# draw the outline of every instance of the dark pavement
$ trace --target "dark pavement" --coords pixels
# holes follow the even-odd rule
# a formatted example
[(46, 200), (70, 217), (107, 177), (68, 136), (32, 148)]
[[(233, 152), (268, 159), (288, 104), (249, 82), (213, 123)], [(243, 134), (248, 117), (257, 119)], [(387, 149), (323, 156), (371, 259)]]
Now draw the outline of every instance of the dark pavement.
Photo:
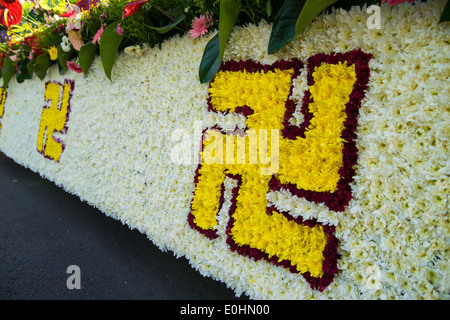
[[(63, 300), (114, 299), (127, 300), (131, 299), (166, 300), (229, 300), (236, 299), (234, 292), (224, 284), (203, 276), (191, 267), (185, 258), (176, 259), (171, 252), (162, 252), (144, 235), (113, 219), (74, 196), (67, 193), (52, 182), (42, 178), (36, 173), (17, 164), (0, 152), (0, 300)], [(66, 281), (71, 275), (66, 272), (69, 265), (78, 265), (81, 272), (81, 289), (67, 289)]]

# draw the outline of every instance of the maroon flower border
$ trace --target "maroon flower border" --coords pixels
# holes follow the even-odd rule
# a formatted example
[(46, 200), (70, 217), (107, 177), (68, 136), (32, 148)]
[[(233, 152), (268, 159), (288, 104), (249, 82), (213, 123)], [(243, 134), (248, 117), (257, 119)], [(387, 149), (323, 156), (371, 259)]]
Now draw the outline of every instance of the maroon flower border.
[[(353, 180), (355, 172), (353, 168), (357, 161), (357, 150), (355, 141), (358, 115), (361, 101), (365, 96), (364, 92), (367, 86), (370, 75), (369, 62), (372, 56), (359, 49), (345, 53), (317, 54), (307, 59), (307, 83), (309, 87), (314, 84), (313, 75), (314, 69), (324, 63), (334, 64), (347, 62), (348, 66), (354, 64), (357, 78), (345, 110), (347, 117), (344, 123), (344, 129), (341, 136), (345, 141), (343, 151), (343, 166), (339, 171), (341, 178), (338, 183), (338, 188), (334, 193), (326, 192), (317, 192), (299, 189), (293, 184), (283, 184), (273, 175), (269, 183), (269, 190), (276, 191), (283, 189), (287, 190), (292, 194), (316, 203), (324, 203), (331, 211), (344, 211), (352, 197), (350, 184)], [(270, 216), (275, 211), (300, 225), (307, 225), (311, 227), (321, 225), (327, 237), (327, 243), (324, 250), (323, 276), (319, 278), (312, 277), (309, 272), (302, 274), (311, 287), (322, 292), (332, 281), (334, 277), (338, 272), (337, 261), (340, 256), (337, 250), (340, 241), (335, 237), (335, 227), (324, 225), (314, 219), (304, 220), (300, 217), (295, 218), (288, 213), (278, 210), (274, 206), (269, 206), (265, 209)], [(240, 175), (225, 174), (237, 181), (237, 185), (232, 191), (232, 204), (229, 210), (230, 218), (226, 228), (227, 243), (232, 251), (257, 260), (264, 259), (278, 266), (282, 266), (294, 273), (298, 273), (295, 266), (288, 260), (280, 260), (275, 256), (271, 257), (266, 253), (258, 249), (252, 248), (248, 245), (238, 245), (231, 236), (231, 230), (234, 224), (234, 215), (237, 205), (237, 198), (242, 179)], [(299, 126), (290, 125), (290, 122), (296, 107), (292, 97), (293, 86), (291, 86), (289, 96), (287, 100), (282, 132), (283, 137), (292, 140), (303, 136), (313, 116), (308, 107), (312, 100), (309, 89), (304, 94), (301, 110), (305, 121)], [(267, 72), (276, 69), (284, 70), (294, 68), (292, 80), (299, 76), (303, 63), (296, 58), (289, 61), (281, 60), (271, 65), (265, 65), (251, 60), (241, 61), (229, 61), (222, 64), (221, 70), (228, 71)], [(195, 224), (192, 209), (188, 215), (188, 222), (191, 227), (211, 239), (216, 239), (218, 235), (216, 230), (205, 230)], [(235, 112), (248, 116), (254, 112), (251, 108), (245, 105), (236, 108)], [(213, 110), (210, 94), (207, 100), (209, 111), (227, 114), (228, 112)], [(222, 182), (219, 208), (219, 212), (224, 202), (224, 185)], [(194, 182), (197, 186), (201, 162), (195, 171)]]

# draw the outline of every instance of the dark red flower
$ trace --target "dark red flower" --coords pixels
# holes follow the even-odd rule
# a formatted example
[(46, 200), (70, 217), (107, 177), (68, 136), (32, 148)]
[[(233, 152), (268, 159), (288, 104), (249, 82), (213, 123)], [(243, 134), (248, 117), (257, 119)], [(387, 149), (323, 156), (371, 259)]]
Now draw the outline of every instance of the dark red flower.
[(22, 17), (22, 7), (21, 3), (17, 0), (0, 0), (0, 23), (5, 26), (7, 27), (18, 24), (21, 21)]
[(42, 49), (39, 47), (39, 43), (40, 39), (35, 35), (34, 35), (24, 38), (23, 42), (24, 44), (28, 44), (32, 50), (37, 54), (35, 55), (39, 55), (43, 53)]
[(132, 15), (138, 11), (145, 3), (149, 1), (150, 0), (136, 0), (138, 1), (133, 1), (127, 4), (126, 5), (123, 12), (122, 19), (124, 19)]
[(99, 3), (100, 0), (81, 0), (76, 3), (76, 5), (81, 8), (79, 9), (85, 10), (89, 10), (91, 5), (95, 5), (95, 4)]

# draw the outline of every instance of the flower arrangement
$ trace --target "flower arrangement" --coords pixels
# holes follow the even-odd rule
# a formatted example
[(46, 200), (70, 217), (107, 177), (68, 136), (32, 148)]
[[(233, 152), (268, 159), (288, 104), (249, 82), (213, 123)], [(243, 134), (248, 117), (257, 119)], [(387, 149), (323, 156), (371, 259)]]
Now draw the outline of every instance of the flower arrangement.
[[(446, 108), (449, 92), (447, 55), (449, 39), (448, 25), (440, 23), (446, 1), (406, 2), (399, 4), (380, 4), (383, 29), (367, 29), (365, 7), (355, 6), (348, 10), (336, 8), (319, 15), (279, 51), (268, 53), (277, 19), (235, 26), (229, 34), (219, 68), (207, 85), (200, 82), (199, 67), (223, 28), (193, 39), (188, 31), (195, 16), (209, 12), (220, 19), (221, 13), (208, 8), (182, 21), (170, 30), (175, 33), (159, 45), (131, 45), (115, 58), (110, 81), (104, 75), (104, 60), (94, 55), (85, 78), (85, 64), (79, 56), (65, 61), (80, 65), (81, 72), (64, 72), (59, 60), (64, 51), (57, 44), (58, 60), (46, 70), (45, 84), (35, 77), (19, 83), (13, 79), (3, 91), (0, 143), (2, 152), (54, 182), (107, 214), (144, 233), (162, 249), (187, 258), (193, 267), (203, 274), (224, 282), (239, 295), (244, 293), (255, 299), (448, 299), (448, 243), (449, 239), (448, 196), (448, 129), (450, 121)], [(81, 51), (101, 47), (103, 42), (127, 37), (127, 19), (137, 19), (150, 3), (139, 2), (143, 5), (122, 21), (124, 6), (117, 6), (117, 17), (103, 24), (87, 19), (82, 22)], [(257, 136), (267, 129), (267, 151), (257, 146), (257, 154), (271, 156), (275, 141), (279, 141), (278, 171), (258, 174), (269, 166), (261, 158), (253, 164), (239, 164), (238, 141), (251, 135), (252, 128)], [(226, 162), (228, 151), (216, 158), (214, 146), (231, 138), (237, 147), (230, 164)], [(189, 163), (173, 162), (174, 145), (194, 146)], [(72, 52), (76, 52), (63, 25), (54, 43), (59, 44), (65, 35)], [(102, 15), (100, 2), (90, 9), (90, 15)], [(88, 29), (92, 38), (98, 33), (98, 44), (82, 37)], [(34, 45), (38, 39), (29, 38), (27, 42), (38, 51), (50, 53)], [(250, 145), (246, 144), (244, 160), (251, 158)], [(183, 36), (174, 32), (184, 24), (187, 28)], [(222, 163), (208, 163), (208, 154), (215, 159), (222, 159)], [(272, 135), (279, 131), (281, 139), (272, 141)], [(204, 162), (198, 164), (197, 152), (201, 152)], [(184, 133), (180, 142), (176, 132)]]
[[(6, 38), (1, 47), (0, 68), (5, 88), (14, 74), (19, 82), (30, 79), (34, 73), (42, 80), (51, 64), (56, 63), (62, 72), (70, 70), (87, 74), (95, 54), (100, 54), (106, 76), (111, 79), (111, 73), (117, 52), (131, 46), (146, 44), (153, 48), (172, 36), (188, 31), (192, 38), (200, 37), (217, 27), (219, 31), (209, 42), (205, 49), (203, 58), (199, 66), (199, 78), (202, 83), (210, 82), (220, 67), (229, 34), (235, 25), (243, 25), (250, 22), (255, 23), (263, 19), (274, 23), (268, 47), (268, 53), (274, 53), (280, 50), (305, 28), (317, 15), (331, 6), (345, 8), (355, 5), (378, 3), (372, 0), (332, 0), (320, 2), (311, 0), (303, 1), (289, 0), (249, 1), (239, 0), (207, 1), (179, 0), (175, 1), (151, 0), (130, 1), (126, 0), (82, 0), (48, 1), (32, 0), (23, 9), (20, 0), (5, 0), (0, 3), (2, 20), (0, 24), (8, 28)], [(448, 3), (439, 21), (444, 22), (450, 19)], [(402, 4), (406, 0), (394, 1), (387, 0), (390, 5)], [(103, 31), (106, 41), (100, 41)], [(26, 13), (22, 19), (22, 8)]]

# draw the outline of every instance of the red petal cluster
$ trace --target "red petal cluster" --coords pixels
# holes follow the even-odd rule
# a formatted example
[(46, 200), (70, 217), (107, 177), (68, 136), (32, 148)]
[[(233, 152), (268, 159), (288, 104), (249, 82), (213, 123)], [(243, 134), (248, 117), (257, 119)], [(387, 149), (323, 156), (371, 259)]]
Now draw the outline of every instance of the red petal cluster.
[(17, 0), (0, 0), (0, 23), (6, 27), (13, 25), (19, 24), (22, 18), (22, 7), (21, 3)]
[(149, 1), (150, 0), (136, 0), (138, 1), (133, 1), (125, 5), (122, 17), (122, 19), (124, 19), (132, 15), (138, 11), (143, 5)]

